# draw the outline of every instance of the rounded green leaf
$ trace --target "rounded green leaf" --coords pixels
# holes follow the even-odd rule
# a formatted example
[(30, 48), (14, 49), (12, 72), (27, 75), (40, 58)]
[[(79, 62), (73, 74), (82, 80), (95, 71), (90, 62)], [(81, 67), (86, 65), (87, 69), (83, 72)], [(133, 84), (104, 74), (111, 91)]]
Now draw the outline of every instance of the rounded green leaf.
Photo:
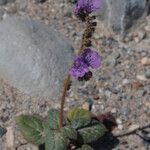
[(51, 129), (59, 129), (60, 113), (57, 109), (52, 108), (52, 109), (49, 110), (48, 115), (48, 119), (49, 125)]
[(52, 130), (50, 129), (48, 124), (44, 124), (44, 131), (46, 136), (45, 139), (45, 149), (48, 150), (67, 150), (68, 142), (65, 136), (58, 130)]
[(62, 131), (64, 136), (70, 139), (76, 140), (77, 138), (77, 131), (71, 126), (65, 126)]
[(68, 111), (70, 112), (67, 113), (67, 117), (68, 119), (71, 123), (73, 127), (77, 129), (78, 128), (85, 126), (89, 124), (91, 120), (91, 112), (87, 110), (79, 108), (74, 108)]
[(27, 115), (21, 115), (17, 117), (16, 122), (21, 132), (27, 141), (31, 142), (35, 144), (39, 145), (44, 143), (44, 139), (45, 135), (44, 134), (44, 130), (42, 125), (42, 121), (36, 117), (35, 116)]
[(93, 142), (97, 140), (104, 135), (107, 131), (106, 127), (101, 123), (97, 121), (94, 120), (90, 125), (84, 128), (78, 130), (79, 136), (81, 137), (80, 141), (81, 139), (83, 143), (89, 143)]

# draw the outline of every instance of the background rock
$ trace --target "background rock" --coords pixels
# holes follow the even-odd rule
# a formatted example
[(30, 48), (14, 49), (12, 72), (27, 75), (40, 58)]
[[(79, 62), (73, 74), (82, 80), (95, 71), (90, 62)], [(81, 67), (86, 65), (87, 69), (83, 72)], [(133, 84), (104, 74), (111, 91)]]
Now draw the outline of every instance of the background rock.
[(59, 98), (64, 76), (68, 73), (69, 65), (71, 64), (73, 56), (73, 48), (68, 43), (66, 39), (52, 28), (49, 27), (37, 21), (34, 21), (28, 18), (18, 17), (10, 17), (0, 22), (0, 65), (0, 76), (11, 85), (24, 92), (33, 96), (38, 96), (48, 98), (55, 100)]
[(4, 4), (15, 2), (17, 0), (0, 0), (0, 5), (6, 5)]
[(148, 11), (147, 6), (149, 2), (146, 0), (111, 0), (102, 0), (102, 6), (99, 12), (99, 17), (103, 20), (105, 20), (109, 27), (111, 27), (115, 30), (123, 30), (127, 29), (133, 25), (134, 21), (141, 17), (144, 13), (146, 11)]

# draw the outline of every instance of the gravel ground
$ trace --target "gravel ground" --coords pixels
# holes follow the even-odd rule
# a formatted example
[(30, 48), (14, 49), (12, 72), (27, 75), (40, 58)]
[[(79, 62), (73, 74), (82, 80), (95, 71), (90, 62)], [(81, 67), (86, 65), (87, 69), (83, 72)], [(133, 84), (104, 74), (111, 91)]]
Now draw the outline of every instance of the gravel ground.
[[(71, 107), (78, 106), (85, 108), (88, 108), (91, 104), (92, 108), (91, 111), (94, 113), (99, 113), (112, 112), (117, 118), (118, 127), (114, 130), (113, 135), (119, 137), (113, 137), (110, 141), (116, 138), (117, 142), (110, 148), (106, 148), (104, 149), (125, 150), (148, 150), (150, 147), (150, 83), (150, 60), (150, 16), (144, 18), (126, 34), (122, 35), (117, 34), (108, 29), (99, 21), (93, 40), (94, 46), (98, 49), (102, 59), (102, 68), (94, 73), (94, 77), (90, 81), (83, 83), (78, 83), (72, 86), (68, 93), (66, 105), (66, 110)], [(0, 6), (0, 20), (8, 16), (16, 14), (23, 16), (29, 16), (37, 20), (40, 20), (45, 23), (54, 27), (63, 34), (68, 37), (75, 49), (77, 49), (83, 32), (84, 25), (73, 16), (71, 7), (66, 3), (61, 0), (53, 1), (55, 0), (48, 0), (42, 3), (38, 3), (38, 0), (16, 0), (16, 2)], [(15, 118), (18, 114), (26, 112), (34, 114), (39, 114), (45, 118), (48, 109), (52, 106), (58, 108), (59, 104), (48, 100), (32, 98), (20, 92), (16, 89), (10, 86), (2, 80), (0, 80), (0, 126), (7, 128), (8, 133), (0, 139), (0, 150), (5, 150), (6, 146), (17, 148), (27, 143), (20, 134), (16, 128), (15, 122)], [(132, 131), (140, 127), (141, 129), (136, 132), (122, 136), (121, 135)], [(7, 137), (13, 132), (12, 143)]]

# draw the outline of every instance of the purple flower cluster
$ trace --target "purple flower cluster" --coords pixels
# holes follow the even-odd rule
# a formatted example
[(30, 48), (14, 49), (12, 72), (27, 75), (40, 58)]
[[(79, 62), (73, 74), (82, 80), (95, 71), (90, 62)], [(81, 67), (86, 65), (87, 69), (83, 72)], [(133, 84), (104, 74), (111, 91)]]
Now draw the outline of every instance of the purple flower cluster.
[(76, 4), (75, 5), (74, 12), (76, 16), (80, 16), (82, 14), (89, 14), (95, 11), (100, 8), (101, 0), (77, 0)]
[(92, 77), (92, 73), (89, 69), (89, 67), (94, 68), (92, 69), (97, 69), (99, 68), (101, 64), (101, 60), (99, 55), (95, 50), (94, 52), (91, 48), (87, 48), (83, 50), (85, 51), (80, 55), (75, 57), (73, 66), (72, 67), (69, 71), (70, 75), (80, 80), (81, 79), (85, 78), (89, 78)]

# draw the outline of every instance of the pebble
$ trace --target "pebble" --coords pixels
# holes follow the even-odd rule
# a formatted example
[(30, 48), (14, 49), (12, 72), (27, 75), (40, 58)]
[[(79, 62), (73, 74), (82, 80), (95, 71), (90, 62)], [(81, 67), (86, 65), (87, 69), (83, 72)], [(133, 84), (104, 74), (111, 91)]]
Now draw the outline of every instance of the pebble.
[(6, 5), (8, 3), (12, 3), (16, 1), (17, 0), (0, 0), (0, 5)]
[(123, 79), (122, 84), (125, 85), (129, 84), (131, 82), (127, 79)]
[(10, 147), (11, 150), (15, 150), (15, 146), (13, 145), (15, 145), (14, 140), (15, 140), (14, 135), (14, 131), (13, 127), (9, 126), (8, 128), (7, 126), (6, 140), (8, 150)]
[(132, 88), (137, 90), (143, 87), (143, 84), (138, 81), (136, 81), (132, 83)]
[(131, 132), (139, 128), (139, 125), (135, 124), (129, 126), (129, 131)]
[(117, 124), (122, 124), (122, 120), (118, 118), (116, 120)]
[(140, 39), (137, 37), (135, 37), (134, 40), (137, 44), (138, 43), (140, 42)]
[(147, 81), (147, 78), (143, 75), (138, 75), (135, 77), (139, 80), (143, 81)]
[(140, 31), (139, 30), (138, 35), (139, 40), (141, 40), (145, 38), (146, 37), (146, 33), (144, 31)]
[(1, 127), (0, 128), (0, 138), (4, 137), (3, 136), (7, 131), (5, 128)]
[(150, 25), (149, 27), (148, 25), (144, 27), (145, 30), (150, 32)]
[(115, 109), (114, 107), (111, 111), (111, 113), (114, 113), (114, 115), (117, 111), (116, 107)]
[(122, 130), (123, 129), (123, 125), (121, 124), (119, 124), (118, 127), (119, 130)]
[(150, 79), (150, 70), (147, 70), (145, 74), (146, 78), (149, 79)]
[(82, 106), (83, 109), (90, 110), (90, 104), (87, 102), (85, 102)]
[(149, 57), (145, 57), (141, 59), (141, 64), (147, 66), (145, 65), (150, 65), (150, 58)]
[[(147, 107), (150, 109), (150, 102), (146, 102), (145, 105)], [(147, 99), (147, 101), (148, 101), (148, 100)]]
[(0, 5), (4, 5), (7, 4), (7, 0), (0, 0)]

